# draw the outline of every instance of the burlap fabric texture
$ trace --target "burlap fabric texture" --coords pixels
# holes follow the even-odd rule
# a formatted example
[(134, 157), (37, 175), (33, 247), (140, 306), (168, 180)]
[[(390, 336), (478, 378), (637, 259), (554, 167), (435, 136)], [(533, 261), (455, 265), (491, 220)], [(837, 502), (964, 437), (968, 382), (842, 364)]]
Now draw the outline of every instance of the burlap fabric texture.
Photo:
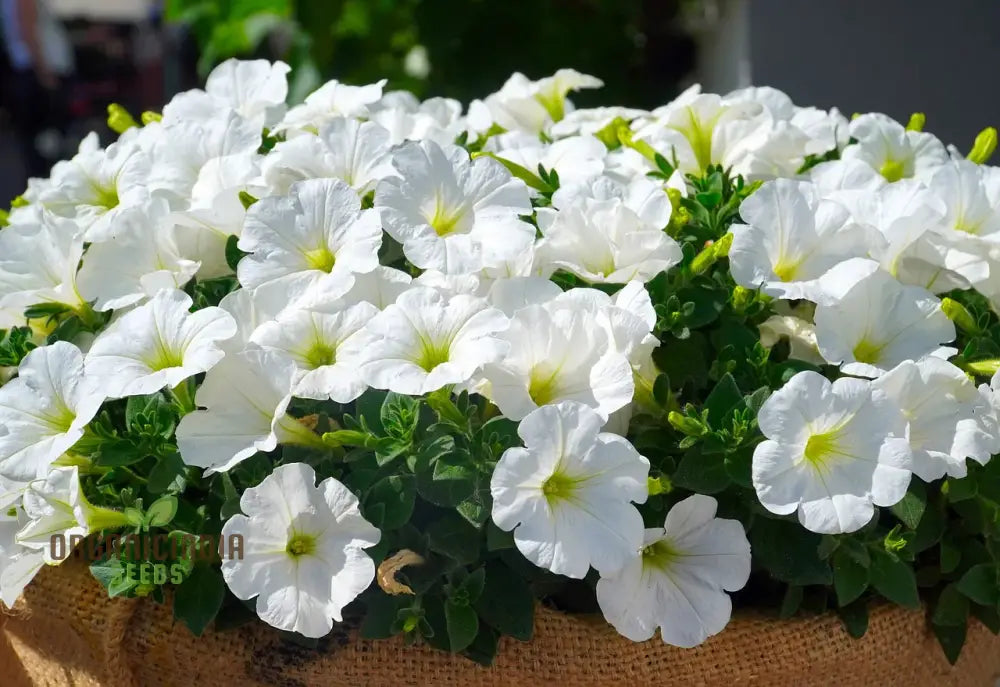
[(780, 621), (757, 616), (737, 615), (723, 633), (692, 650), (669, 647), (658, 640), (637, 644), (620, 637), (600, 619), (583, 619), (539, 607), (533, 641), (526, 643), (505, 639), (494, 667), (487, 669), (459, 657), (394, 640), (364, 641), (347, 631), (335, 631), (315, 650), (289, 643), (260, 623), (196, 638), (172, 619), (170, 607), (145, 600), (110, 600), (80, 562), (72, 561), (45, 570), (37, 577), (13, 611), (4, 618), (0, 654), (0, 684), (4, 687), (86, 685), (117, 687), (169, 685), (179, 687), (260, 685), (374, 687), (410, 685), (539, 687), (543, 685), (676, 685), (809, 687), (814, 686), (992, 687), (1000, 674), (1000, 640), (977, 622), (970, 624), (967, 644), (958, 665), (950, 667), (926, 626), (925, 615), (885, 606), (873, 610), (868, 634), (861, 640), (850, 639), (835, 616)]

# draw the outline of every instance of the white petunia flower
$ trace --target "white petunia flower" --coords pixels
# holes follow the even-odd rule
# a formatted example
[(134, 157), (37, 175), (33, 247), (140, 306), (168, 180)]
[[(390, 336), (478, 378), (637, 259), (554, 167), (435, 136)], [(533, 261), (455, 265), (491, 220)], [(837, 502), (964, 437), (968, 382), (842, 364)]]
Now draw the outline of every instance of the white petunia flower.
[[(262, 141), (261, 126), (231, 111), (227, 116), (200, 121), (187, 120), (144, 127), (142, 131), (157, 132), (150, 144), (150, 153), (153, 163), (149, 179), (149, 188), (168, 196), (177, 209), (186, 209), (190, 204), (197, 185), (207, 186), (212, 175), (219, 175), (219, 169), (210, 170), (203, 175), (206, 165), (220, 158), (254, 160)], [(229, 167), (229, 173), (240, 172), (240, 165)], [(242, 169), (246, 170), (248, 164), (244, 161)], [(198, 195), (207, 195), (202, 190)]]
[(224, 115), (228, 109), (235, 110), (241, 117), (258, 122), (260, 127), (273, 127), (285, 113), (285, 101), (288, 90), (287, 76), (291, 67), (280, 61), (272, 63), (266, 60), (238, 60), (232, 57), (215, 67), (209, 75), (204, 90), (196, 89), (176, 95), (163, 109), (163, 121), (192, 121), (207, 120)]
[(757, 446), (753, 455), (752, 481), (761, 504), (775, 514), (786, 515), (798, 511), (799, 522), (810, 531), (828, 534), (848, 533), (858, 530), (871, 520), (875, 506), (892, 506), (905, 495), (911, 477), (912, 455), (905, 435), (906, 421), (895, 403), (869, 381), (844, 377), (832, 383), (818, 373), (807, 371), (797, 374), (767, 400), (758, 413), (758, 424), (767, 440)]
[(382, 91), (386, 82), (384, 79), (375, 83), (363, 86), (352, 86), (331, 80), (307, 96), (302, 104), (292, 107), (281, 122), (275, 128), (275, 132), (284, 132), (289, 139), (304, 132), (315, 133), (328, 122), (337, 117), (365, 117), (368, 113), (368, 108), (382, 97)]
[(261, 619), (274, 627), (313, 638), (321, 637), (332, 631), (333, 621), (342, 622), (342, 610), (370, 585), (375, 575), (375, 564), (363, 550), (378, 543), (382, 534), (360, 514), (358, 499), (344, 484), (331, 477), (317, 485), (314, 468), (302, 463), (292, 463), (278, 467), (258, 485), (244, 491), (239, 502), (243, 513), (231, 517), (223, 527), (222, 537), (241, 535), (245, 543), (244, 556), (222, 560), (222, 573), (228, 587), (239, 598), (245, 600), (256, 598), (256, 612)]
[(516, 547), (531, 562), (554, 573), (582, 580), (592, 566), (602, 574), (611, 574), (627, 565), (643, 545), (642, 518), (633, 503), (644, 503), (647, 497), (648, 461), (625, 439), (617, 435), (599, 432), (605, 419), (581, 403), (563, 402), (535, 410), (520, 422), (518, 433), (525, 446), (506, 450), (495, 468), (491, 481), (492, 520), (501, 530), (513, 531)]
[(391, 145), (397, 145), (406, 140), (418, 141), (430, 140), (442, 145), (454, 142), (457, 136), (465, 130), (461, 103), (453, 99), (436, 97), (420, 102), (411, 93), (397, 92), (385, 94), (380, 101), (369, 107), (369, 119), (385, 128), (389, 132)]
[(359, 366), (362, 379), (372, 387), (413, 395), (423, 394), (447, 385), (467, 382), (484, 364), (494, 362), (502, 358), (508, 346), (496, 335), (507, 328), (509, 321), (500, 311), (489, 307), (484, 299), (461, 294), (448, 296), (431, 287), (414, 287), (400, 295), (393, 304), (370, 320), (364, 330), (341, 345), (346, 364)]
[(0, 232), (0, 308), (18, 308), (47, 302), (64, 304), (71, 307), (79, 307), (84, 301), (77, 288), (77, 272), (84, 249), (83, 233), (74, 222), (42, 212), (35, 215), (37, 223), (11, 225)]
[(637, 643), (652, 638), (658, 627), (664, 643), (690, 649), (723, 630), (731, 617), (732, 605), (728, 592), (737, 591), (745, 585), (749, 577), (751, 564), (751, 549), (742, 525), (738, 520), (715, 518), (717, 503), (713, 497), (695, 494), (675, 504), (668, 513), (663, 528), (646, 529), (640, 553), (615, 574), (601, 577), (596, 588), (598, 602), (605, 617), (622, 635)]
[[(602, 175), (575, 185), (561, 183), (560, 187), (552, 196), (552, 207), (560, 210), (585, 207), (590, 202), (604, 202), (618, 200), (626, 207), (638, 216), (646, 229), (662, 230), (666, 228), (672, 215), (672, 205), (663, 185), (642, 176), (631, 178), (626, 181), (621, 181), (614, 177)], [(671, 180), (666, 187), (673, 188)]]
[(183, 291), (166, 289), (159, 292), (145, 304), (130, 311), (114, 322), (95, 339), (87, 355), (86, 363), (87, 374), (97, 379), (106, 395), (113, 398), (153, 393), (165, 387), (173, 388), (189, 377), (209, 370), (224, 357), (220, 343), (236, 334), (237, 324), (226, 311), (216, 307), (210, 307), (191, 313), (192, 299)]
[(882, 175), (889, 183), (912, 177), (923, 178), (949, 159), (946, 149), (936, 137), (929, 133), (906, 130), (904, 126), (884, 114), (870, 113), (859, 116), (849, 123), (850, 137), (856, 139), (858, 143), (846, 147), (842, 154), (842, 159), (857, 159), (867, 164)]
[(604, 201), (586, 201), (577, 207), (566, 207), (558, 211), (541, 207), (537, 212), (538, 224), (543, 237), (538, 246), (537, 260), (551, 268), (561, 268), (593, 283), (625, 283), (634, 279), (645, 282), (679, 262), (682, 257), (680, 246), (663, 231), (663, 227), (650, 227), (634, 211), (618, 200)]
[(572, 104), (565, 97), (571, 91), (601, 87), (604, 83), (597, 78), (569, 69), (560, 69), (554, 75), (533, 82), (521, 73), (514, 73), (505, 83), (499, 91), (489, 96), (483, 101), (474, 101), (469, 107), (469, 121), (476, 131), (486, 131), (493, 123), (507, 130), (519, 130), (537, 134), (541, 132), (551, 124), (560, 121), (572, 108)]
[(182, 249), (178, 231), (165, 200), (154, 198), (143, 204), (124, 209), (115, 220), (115, 235), (106, 241), (90, 245), (77, 278), (78, 287), (82, 297), (100, 311), (127, 307), (154, 295), (162, 289), (178, 289), (189, 281), (198, 270), (200, 263), (190, 259)]
[(53, 468), (44, 478), (32, 481), (23, 492), (22, 506), (27, 520), (16, 536), (16, 541), (23, 546), (41, 552), (46, 564), (59, 564), (65, 559), (53, 557), (52, 536), (62, 535), (66, 540), (65, 554), (71, 553), (70, 540), (76, 536), (82, 537), (108, 529), (120, 528), (128, 523), (127, 516), (122, 512), (92, 505), (84, 495), (77, 466)]
[(0, 513), (0, 601), (8, 609), (12, 609), (23, 591), (45, 564), (43, 551), (26, 548), (16, 541), (16, 534), (20, 527), (18, 519)]
[(507, 418), (519, 420), (540, 406), (570, 400), (585, 404), (605, 418), (631, 401), (634, 393), (633, 370), (626, 355), (616, 348), (606, 313), (577, 301), (572, 297), (556, 298), (542, 305), (534, 304), (520, 308), (512, 315), (510, 328), (501, 336), (511, 347), (503, 359), (484, 367), (482, 393), (493, 401)]
[(752, 289), (760, 288), (767, 295), (778, 298), (818, 300), (822, 294), (818, 279), (837, 263), (849, 258), (866, 256), (869, 249), (871, 232), (859, 225), (853, 223), (847, 209), (835, 202), (821, 199), (812, 184), (785, 179), (768, 182), (741, 204), (740, 213), (746, 224), (734, 224), (731, 229), (733, 242), (728, 254), (732, 275), (738, 285)]
[[(817, 345), (820, 353), (828, 362), (840, 365), (844, 373), (875, 378), (905, 360), (918, 360), (926, 356), (948, 358), (956, 350), (941, 345), (953, 341), (956, 334), (954, 325), (941, 309), (940, 300), (927, 290), (919, 287), (902, 285), (889, 274), (881, 270), (871, 271), (872, 261), (857, 259), (843, 263), (823, 277), (824, 289), (834, 297), (818, 304), (814, 316)], [(832, 294), (834, 281), (851, 285), (843, 293)], [(858, 279), (854, 275), (841, 279), (839, 275), (852, 273), (855, 269), (868, 271), (867, 276)]]
[(336, 117), (320, 128), (318, 135), (306, 134), (278, 143), (261, 163), (264, 182), (273, 194), (286, 195), (293, 184), (307, 179), (340, 178), (362, 196), (374, 190), (376, 182), (394, 173), (389, 156), (390, 147), (389, 132), (381, 126), (372, 122), (362, 122), (354, 118)]
[(378, 213), (372, 210), (362, 210), (358, 195), (343, 181), (332, 179), (314, 179), (293, 184), (289, 197), (270, 197), (261, 200), (250, 208), (238, 247), (251, 254), (240, 260), (237, 272), (240, 283), (250, 289), (276, 280), (299, 278), (309, 281), (322, 280), (328, 275), (343, 277), (353, 273), (369, 272), (378, 266), (378, 252), (382, 237)]
[(536, 136), (523, 132), (512, 132), (492, 137), (487, 141), (486, 149), (495, 152), (498, 157), (518, 165), (537, 175), (540, 166), (550, 173), (554, 171), (558, 174), (560, 188), (587, 181), (601, 174), (604, 170), (604, 159), (608, 152), (606, 146), (593, 136), (575, 136), (562, 139), (546, 144)]
[(291, 359), (271, 351), (252, 349), (239, 353), (230, 353), (208, 372), (195, 397), (196, 404), (207, 409), (199, 410), (184, 415), (176, 430), (178, 448), (185, 463), (206, 469), (207, 473), (224, 472), (259, 451), (265, 452), (274, 450), (278, 444), (296, 444), (320, 448), (324, 447), (320, 437), (294, 418), (287, 416), (286, 411), (292, 397), (292, 388), (300, 373)]
[(380, 310), (374, 305), (364, 301), (353, 304), (341, 299), (325, 299), (325, 303), (308, 308), (288, 307), (273, 320), (262, 324), (251, 336), (249, 340), (265, 349), (270, 349), (290, 357), (303, 373), (293, 388), (293, 394), (298, 397), (324, 400), (329, 398), (339, 403), (347, 403), (357, 398), (367, 387), (354, 363), (340, 360), (342, 346), (346, 345)]
[(400, 176), (386, 178), (377, 185), (374, 205), (381, 213), (386, 232), (402, 244), (404, 254), (417, 267), (455, 274), (475, 272), (519, 253), (534, 242), (535, 228), (517, 217), (532, 212), (526, 185), (514, 177), (498, 162), (486, 157), (470, 160), (466, 151), (455, 146), (442, 147), (432, 142), (405, 143), (393, 152), (392, 163)]
[(981, 464), (988, 462), (993, 454), (1000, 451), (1000, 440), (984, 422), (990, 411), (975, 385), (963, 371), (949, 362), (935, 358), (926, 358), (919, 362), (905, 361), (875, 381), (874, 388), (881, 390), (900, 408), (909, 425), (908, 437), (913, 456), (913, 473), (929, 483), (946, 475), (961, 478), (967, 475), (966, 458), (970, 458)]
[(88, 241), (102, 241), (113, 235), (115, 218), (122, 208), (138, 203), (148, 197), (147, 181), (151, 170), (151, 160), (133, 138), (124, 136), (106, 149), (100, 149), (96, 133), (92, 133), (81, 142), (78, 154), (70, 160), (57, 163), (51, 173), (52, 185), (40, 194), (40, 203), (49, 211), (72, 220), (83, 230)]
[(44, 477), (54, 461), (71, 448), (83, 436), (85, 427), (97, 413), (105, 396), (85, 370), (83, 356), (77, 347), (65, 342), (58, 342), (52, 345), (36, 348), (21, 361), (17, 378), (0, 387), (0, 437), (0, 475), (21, 482)]

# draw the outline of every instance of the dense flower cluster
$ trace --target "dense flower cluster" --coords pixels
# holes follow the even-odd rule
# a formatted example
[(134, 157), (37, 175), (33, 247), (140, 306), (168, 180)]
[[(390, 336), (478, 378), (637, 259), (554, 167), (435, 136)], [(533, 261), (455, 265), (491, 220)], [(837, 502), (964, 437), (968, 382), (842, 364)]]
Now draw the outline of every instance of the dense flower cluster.
[[(1000, 172), (984, 165), (997, 137), (988, 129), (967, 159), (912, 122), (799, 107), (775, 89), (750, 87), (721, 97), (692, 88), (657, 110), (574, 109), (566, 94), (602, 83), (568, 68), (535, 82), (515, 73), (499, 91), (470, 105), (330, 81), (293, 108), (286, 106), (286, 64), (230, 61), (215, 69), (204, 90), (185, 92), (138, 124), (116, 107), (110, 121), (121, 137), (104, 149), (93, 134), (46, 179), (33, 179), (0, 230), (0, 363), (7, 366), (0, 407), (0, 597), (9, 605), (51, 556), (49, 536), (151, 530), (171, 533), (243, 535), (241, 556), (187, 565), (174, 610), (195, 632), (247, 605), (268, 624), (309, 637), (325, 636), (335, 623), (359, 617), (366, 637), (404, 633), (488, 663), (502, 633), (529, 638), (534, 598), (575, 610), (595, 604), (622, 635), (692, 647), (726, 627), (736, 591), (742, 603), (770, 603), (777, 588), (783, 612), (794, 612), (812, 590), (832, 586), (852, 633), (867, 590), (911, 606), (917, 584), (965, 607), (960, 619), (935, 617), (940, 636), (968, 615), (997, 616), (996, 482), (988, 462), (1000, 449), (1000, 400), (994, 378), (1000, 344)], [(162, 596), (162, 585), (126, 576), (127, 556), (111, 554), (90, 566), (112, 596)]]

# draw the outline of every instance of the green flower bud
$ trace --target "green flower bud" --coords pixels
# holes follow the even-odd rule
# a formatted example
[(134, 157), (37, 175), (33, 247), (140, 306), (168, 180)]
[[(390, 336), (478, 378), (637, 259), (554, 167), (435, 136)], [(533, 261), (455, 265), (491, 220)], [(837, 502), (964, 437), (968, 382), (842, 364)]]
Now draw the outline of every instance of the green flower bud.
[(703, 249), (694, 259), (691, 264), (691, 270), (693, 274), (698, 275), (702, 274), (709, 270), (719, 258), (727, 256), (734, 237), (731, 233), (727, 233), (718, 240)]
[(756, 292), (741, 286), (735, 286), (732, 299), (734, 311), (741, 314), (746, 311), (748, 307), (752, 304), (756, 296)]
[(22, 195), (18, 195), (11, 203), (11, 208), (27, 207), (31, 203)]
[(980, 333), (980, 328), (968, 310), (959, 302), (945, 296), (941, 303), (941, 307), (944, 313), (961, 329), (967, 333), (974, 335)]
[(919, 132), (923, 130), (926, 121), (926, 117), (924, 113), (917, 112), (912, 114), (906, 126), (906, 130)]
[(966, 371), (980, 377), (992, 377), (1000, 368), (1000, 359), (986, 359), (982, 360), (964, 363), (962, 366)]
[(998, 131), (993, 127), (987, 127), (978, 134), (976, 138), (972, 149), (966, 158), (978, 164), (983, 164), (989, 160), (993, 154), (997, 146), (998, 140)]
[(684, 415), (676, 411), (672, 411), (668, 413), (668, 421), (671, 426), (678, 431), (687, 436), (702, 436), (707, 432), (707, 428), (699, 420)]
[(107, 110), (108, 114), (107, 123), (110, 129), (119, 134), (122, 134), (129, 129), (138, 126), (136, 122), (124, 107), (116, 103), (108, 104)]
[(673, 490), (672, 483), (666, 475), (661, 475), (655, 478), (651, 477), (647, 478), (648, 494), (652, 496), (669, 493)]
[(152, 111), (143, 111), (140, 116), (141, 121), (144, 126), (154, 122), (162, 121), (162, 114)]

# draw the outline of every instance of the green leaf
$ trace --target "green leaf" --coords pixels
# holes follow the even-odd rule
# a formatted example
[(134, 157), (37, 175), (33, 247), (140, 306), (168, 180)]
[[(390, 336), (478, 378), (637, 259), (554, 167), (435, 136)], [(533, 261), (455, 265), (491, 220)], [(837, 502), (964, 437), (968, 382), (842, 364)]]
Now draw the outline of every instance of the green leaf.
[(383, 530), (392, 530), (401, 527), (409, 521), (413, 511), (416, 493), (416, 482), (414, 477), (410, 475), (392, 475), (382, 479), (375, 483), (365, 496), (365, 514), (373, 524)]
[(129, 466), (142, 460), (148, 455), (131, 442), (124, 439), (109, 439), (102, 442), (94, 462), (99, 466), (112, 467)]
[[(237, 247), (239, 237), (232, 235), (228, 237), (225, 247), (225, 259), (228, 266), (234, 273), (237, 269), (238, 264), (242, 258), (248, 254)], [(249, 207), (244, 199), (245, 191), (240, 191), (240, 199), (244, 204), (245, 207)]]
[(974, 497), (978, 492), (976, 480), (967, 477), (963, 479), (948, 478), (945, 484), (941, 489), (947, 493), (948, 499), (951, 503), (957, 503)]
[(183, 583), (176, 590), (173, 607), (174, 619), (182, 621), (195, 636), (200, 636), (215, 617), (222, 605), (225, 595), (225, 584), (219, 569), (201, 565), (196, 567)]
[(500, 635), (496, 630), (484, 623), (480, 623), (479, 627), (479, 631), (473, 641), (463, 654), (478, 664), (488, 667), (492, 665), (497, 654)]
[(404, 606), (412, 601), (412, 597), (396, 596), (391, 596), (378, 589), (374, 589), (369, 595), (364, 597), (366, 605), (366, 613), (359, 630), (360, 636), (365, 639), (387, 639), (396, 634), (394, 626), (400, 611)]
[(956, 584), (952, 583), (945, 586), (938, 598), (930, 621), (935, 625), (948, 626), (967, 625), (970, 606), (968, 599), (960, 592)]
[(926, 492), (923, 482), (913, 479), (911, 483), (909, 489), (902, 499), (891, 507), (891, 512), (910, 529), (917, 529), (924, 513), (927, 499)]
[(168, 495), (157, 499), (147, 510), (145, 518), (147, 524), (151, 527), (161, 527), (165, 526), (171, 522), (176, 514), (178, 505), (176, 497)]
[(178, 452), (171, 452), (159, 458), (147, 477), (147, 489), (153, 494), (158, 494), (166, 492), (179, 493), (183, 491), (186, 485), (185, 471), (186, 467)]
[(889, 600), (902, 606), (913, 609), (920, 609), (920, 602), (914, 572), (911, 565), (901, 560), (897, 557), (880, 549), (873, 549), (872, 554), (872, 564), (870, 570), (870, 580), (873, 587), (883, 596)]
[(940, 625), (932, 623), (932, 629), (949, 663), (953, 665), (957, 662), (966, 639), (967, 631), (967, 625)]
[(471, 607), (465, 604), (460, 604), (447, 601), (444, 606), (450, 650), (454, 652), (460, 652), (466, 649), (474, 640), (479, 630), (479, 621), (476, 611)]
[(853, 603), (843, 607), (839, 608), (837, 612), (841, 619), (849, 635), (854, 638), (859, 639), (865, 635), (868, 629), (869, 621), (869, 617), (867, 604), (865, 600), (858, 600)]
[(709, 423), (715, 430), (724, 428), (723, 421), (733, 408), (744, 403), (743, 395), (731, 374), (727, 372), (719, 381), (705, 400), (704, 407), (709, 413)]
[(804, 587), (796, 585), (789, 585), (785, 591), (779, 611), (779, 617), (783, 619), (789, 618), (795, 615), (799, 609), (802, 603), (804, 594)]
[(860, 564), (850, 555), (842, 549), (838, 549), (833, 556), (833, 565), (834, 585), (838, 603), (841, 607), (849, 605), (860, 597), (868, 587), (869, 579), (869, 570)]
[(454, 507), (469, 497), (475, 492), (477, 480), (476, 472), (470, 464), (468, 454), (455, 449), (451, 454), (443, 455), (435, 460), (433, 470), (417, 473), (417, 488), (421, 497), (434, 504), (445, 507)]
[(515, 545), (512, 531), (504, 531), (499, 528), (490, 520), (486, 526), (486, 545), (489, 552), (513, 548)]
[(522, 641), (529, 641), (533, 634), (534, 608), (534, 596), (526, 581), (505, 565), (497, 561), (487, 562), (485, 582), (483, 592), (474, 605), (482, 620), (504, 635), (509, 635)]
[(449, 513), (427, 526), (428, 545), (431, 550), (444, 555), (463, 565), (467, 565), (479, 561), (482, 534), (463, 517), (455, 513)]
[(963, 595), (979, 605), (990, 607), (996, 607), (1000, 602), (1000, 581), (998, 581), (998, 566), (994, 564), (980, 564), (972, 567), (963, 575), (957, 584), (957, 588)]
[(727, 488), (732, 481), (726, 468), (725, 455), (721, 453), (704, 453), (697, 446), (685, 452), (676, 470), (670, 478), (674, 486), (702, 494), (709, 495), (718, 493)]
[(819, 558), (818, 551), (821, 540), (820, 535), (807, 531), (796, 522), (758, 517), (750, 531), (752, 557), (775, 578), (788, 584), (807, 585), (817, 584), (828, 585), (833, 582), (833, 574), (829, 563)]

